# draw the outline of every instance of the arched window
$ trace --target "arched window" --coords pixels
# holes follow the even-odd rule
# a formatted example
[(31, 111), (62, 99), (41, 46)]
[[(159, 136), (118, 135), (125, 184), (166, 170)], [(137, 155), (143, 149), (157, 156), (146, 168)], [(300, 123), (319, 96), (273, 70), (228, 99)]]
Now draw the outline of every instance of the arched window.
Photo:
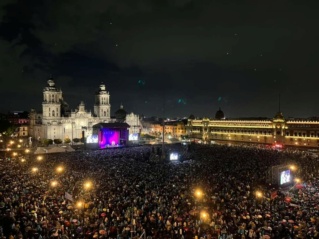
[(104, 117), (106, 117), (106, 111), (104, 111)]
[(55, 111), (53, 109), (52, 114), (53, 118), (55, 115)]

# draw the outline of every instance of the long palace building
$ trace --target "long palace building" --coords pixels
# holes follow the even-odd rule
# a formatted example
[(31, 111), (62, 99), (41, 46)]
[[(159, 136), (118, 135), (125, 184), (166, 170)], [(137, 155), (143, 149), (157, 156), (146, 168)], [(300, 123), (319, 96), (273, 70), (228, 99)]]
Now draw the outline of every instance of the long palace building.
[(224, 119), (224, 113), (220, 110), (216, 112), (215, 119), (204, 118), (202, 119), (189, 119), (186, 128), (188, 136), (193, 139), (199, 139), (207, 143), (214, 141), (252, 143), (274, 145), (279, 147), (284, 146), (292, 146), (315, 147), (319, 146), (319, 120), (297, 120), (285, 119), (282, 113), (278, 112), (273, 119), (245, 119), (241, 120), (233, 119)]

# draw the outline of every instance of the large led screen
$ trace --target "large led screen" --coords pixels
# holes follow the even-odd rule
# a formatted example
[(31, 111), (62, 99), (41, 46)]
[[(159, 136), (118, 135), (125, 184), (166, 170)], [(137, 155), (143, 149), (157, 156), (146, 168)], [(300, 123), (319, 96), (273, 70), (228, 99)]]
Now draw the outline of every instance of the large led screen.
[(170, 159), (171, 161), (175, 161), (178, 160), (179, 157), (177, 156), (179, 156), (178, 153), (173, 152), (173, 153), (170, 154)]
[(137, 133), (131, 133), (133, 134), (129, 134), (129, 141), (137, 141), (139, 138), (139, 134)]
[(91, 144), (89, 143), (97, 144), (98, 142), (98, 135), (89, 135), (86, 140), (86, 143)]
[(291, 183), (291, 181), (292, 179), (290, 170), (286, 170), (281, 172), (280, 173), (280, 185), (287, 184), (287, 183)]

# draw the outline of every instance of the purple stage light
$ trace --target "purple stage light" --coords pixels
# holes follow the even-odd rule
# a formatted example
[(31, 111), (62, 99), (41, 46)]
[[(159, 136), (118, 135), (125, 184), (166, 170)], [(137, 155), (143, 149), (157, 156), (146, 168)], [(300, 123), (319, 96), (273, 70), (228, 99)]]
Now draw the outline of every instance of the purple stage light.
[(106, 129), (102, 129), (100, 132), (100, 137), (99, 146), (102, 150), (102, 148), (110, 147), (114, 147), (119, 145), (120, 139), (120, 132), (117, 130)]

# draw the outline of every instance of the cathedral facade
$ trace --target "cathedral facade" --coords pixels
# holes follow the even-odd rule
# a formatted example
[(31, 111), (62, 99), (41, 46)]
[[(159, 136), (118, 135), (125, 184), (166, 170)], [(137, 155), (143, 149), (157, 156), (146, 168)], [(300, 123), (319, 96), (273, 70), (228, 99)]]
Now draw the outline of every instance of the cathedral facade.
[(66, 102), (64, 101), (61, 89), (57, 88), (53, 79), (49, 79), (46, 86), (43, 90), (42, 112), (37, 112), (32, 109), (30, 113), (30, 124), (29, 133), (31, 137), (38, 140), (47, 139), (60, 139), (63, 141), (69, 140), (72, 142), (75, 138), (80, 139), (92, 134), (93, 125), (100, 123), (107, 123), (112, 122), (110, 114), (111, 112), (110, 95), (104, 84), (100, 84), (98, 91), (95, 93), (94, 114), (86, 110), (84, 102), (80, 103), (75, 111), (70, 111)]

